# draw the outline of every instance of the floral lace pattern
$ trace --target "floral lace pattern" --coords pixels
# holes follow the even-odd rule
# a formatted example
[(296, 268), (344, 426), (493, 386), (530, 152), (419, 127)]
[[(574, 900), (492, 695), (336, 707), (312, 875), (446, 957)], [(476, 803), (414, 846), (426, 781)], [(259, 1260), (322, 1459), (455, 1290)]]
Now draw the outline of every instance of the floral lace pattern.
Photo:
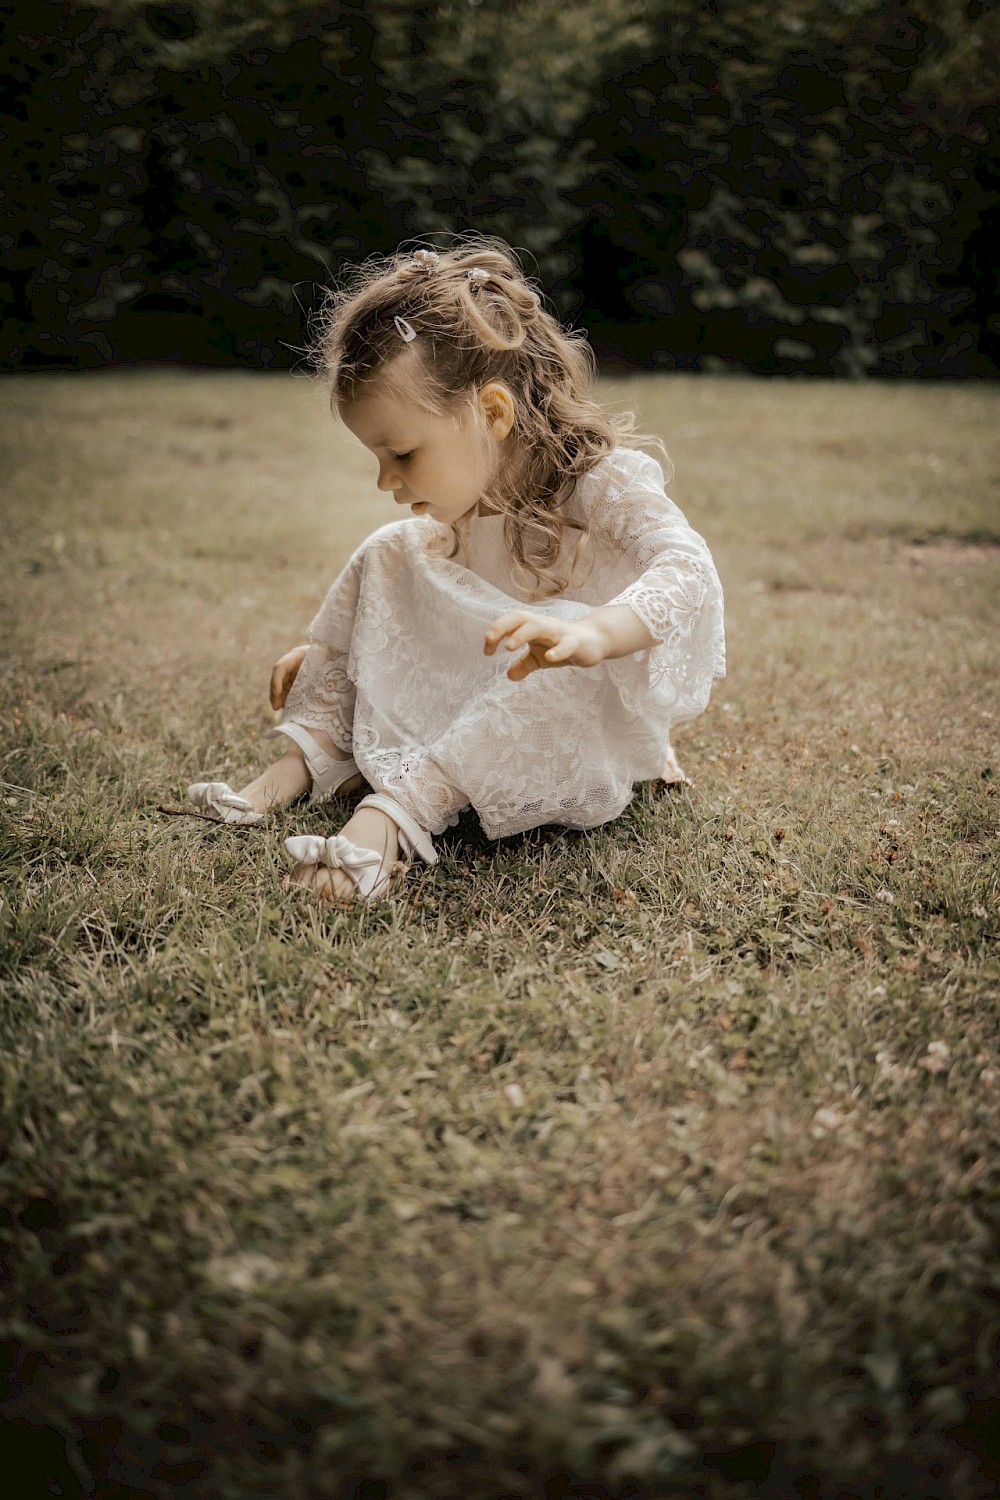
[[(619, 449), (600, 462), (578, 485), (569, 507), (588, 530), (589, 574), (557, 599), (533, 600), (516, 584), (499, 517), (475, 518), (466, 524), (460, 561), (427, 549), (442, 528), (428, 518), (400, 521), (376, 531), (356, 552), (330, 590), (310, 630), (310, 649), (287, 701), (285, 718), (328, 732), (375, 788), (393, 795), (430, 833), (441, 832), (467, 805), (476, 809), (488, 837), (502, 837), (549, 821), (583, 829), (607, 821), (625, 809), (636, 783), (663, 774), (672, 725), (700, 714), (725, 667), (721, 587), (707, 547), (664, 493), (660, 466), (639, 451)], [(653, 648), (591, 668), (536, 672), (519, 684), (506, 679), (509, 656), (484, 657), (483, 632), (499, 615), (520, 604), (560, 618), (575, 618), (607, 602), (630, 606), (658, 642)], [(567, 531), (567, 560), (578, 537)]]
[(347, 656), (342, 653), (333, 653), (324, 643), (313, 641), (289, 693), (283, 718), (302, 724), (306, 728), (324, 729), (345, 753), (351, 754), (355, 693), (353, 684), (347, 672)]
[(721, 585), (704, 539), (692, 530), (679, 510), (664, 494), (662, 469), (646, 454), (620, 451), (605, 461), (609, 471), (603, 494), (593, 507), (590, 520), (592, 532), (603, 533), (621, 551), (626, 567), (637, 577), (609, 602), (629, 605), (660, 643), (653, 651), (649, 667), (652, 681), (670, 676), (679, 692), (674, 700), (674, 721), (694, 717), (704, 709), (713, 679), (725, 673), (725, 657)]

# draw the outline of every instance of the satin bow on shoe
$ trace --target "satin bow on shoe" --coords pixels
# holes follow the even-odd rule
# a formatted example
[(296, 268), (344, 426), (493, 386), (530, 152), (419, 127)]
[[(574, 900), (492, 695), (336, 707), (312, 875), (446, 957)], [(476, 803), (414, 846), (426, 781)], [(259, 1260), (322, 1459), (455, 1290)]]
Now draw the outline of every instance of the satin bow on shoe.
[(341, 834), (325, 838), (313, 834), (287, 838), (283, 846), (297, 868), (323, 866), (331, 870), (342, 870), (354, 884), (356, 898), (368, 901), (380, 899), (388, 888), (394, 865), (386, 869), (384, 857), (372, 850), (357, 846)]
[(187, 798), (194, 808), (203, 815), (228, 824), (253, 826), (263, 821), (263, 814), (256, 812), (248, 801), (234, 792), (227, 783), (195, 783), (188, 788)]

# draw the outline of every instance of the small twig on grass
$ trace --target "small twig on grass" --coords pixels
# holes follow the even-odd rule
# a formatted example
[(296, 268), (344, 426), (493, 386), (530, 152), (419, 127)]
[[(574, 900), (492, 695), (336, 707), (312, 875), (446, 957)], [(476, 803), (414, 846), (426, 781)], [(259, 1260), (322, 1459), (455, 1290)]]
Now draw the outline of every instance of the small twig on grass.
[(194, 808), (176, 805), (159, 804), (157, 810), (161, 813), (172, 816), (181, 816), (192, 817), (211, 822), (217, 823), (221, 820)]

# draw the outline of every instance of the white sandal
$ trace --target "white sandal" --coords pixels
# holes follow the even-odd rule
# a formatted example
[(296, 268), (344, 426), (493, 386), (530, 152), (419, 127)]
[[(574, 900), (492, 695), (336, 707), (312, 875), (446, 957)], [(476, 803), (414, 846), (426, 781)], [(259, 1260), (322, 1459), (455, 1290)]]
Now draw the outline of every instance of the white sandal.
[(310, 804), (319, 804), (330, 800), (344, 783), (360, 773), (356, 763), (352, 757), (336, 759), (323, 750), (312, 734), (302, 726), (294, 722), (284, 722), (267, 732), (267, 738), (284, 735), (290, 738), (301, 750), (312, 779), (312, 787), (309, 799)]
[[(387, 895), (393, 879), (406, 865), (397, 861), (387, 868), (382, 854), (356, 845), (341, 834), (326, 838), (312, 834), (288, 838), (283, 845), (296, 868), (316, 866), (342, 870), (353, 883), (355, 899), (366, 902), (379, 901)], [(356, 808), (375, 807), (391, 819), (397, 827), (400, 847), (408, 863), (416, 855), (432, 865), (438, 858), (430, 837), (411, 816), (386, 794), (373, 793), (362, 798)]]
[(225, 782), (193, 783), (187, 790), (187, 800), (200, 815), (228, 824), (246, 826), (256, 825), (263, 820), (264, 815), (254, 810), (249, 802), (237, 794)]
[[(327, 802), (345, 782), (360, 774), (353, 758), (338, 760), (326, 753), (310, 733), (297, 723), (285, 723), (269, 731), (267, 738), (282, 734), (292, 739), (301, 750), (312, 779), (310, 803)], [(207, 783), (199, 782), (187, 787), (187, 800), (202, 815), (227, 824), (239, 826), (253, 826), (260, 823), (266, 815), (254, 810), (249, 802), (240, 796), (226, 783), (216, 782)]]

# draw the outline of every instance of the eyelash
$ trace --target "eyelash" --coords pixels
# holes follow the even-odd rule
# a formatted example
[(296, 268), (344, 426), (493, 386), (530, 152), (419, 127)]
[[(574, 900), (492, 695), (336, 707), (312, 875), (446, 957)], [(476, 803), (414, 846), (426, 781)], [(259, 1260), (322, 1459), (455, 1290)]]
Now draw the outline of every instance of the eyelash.
[(397, 462), (405, 462), (412, 458), (414, 450), (400, 454), (395, 454), (394, 457)]

